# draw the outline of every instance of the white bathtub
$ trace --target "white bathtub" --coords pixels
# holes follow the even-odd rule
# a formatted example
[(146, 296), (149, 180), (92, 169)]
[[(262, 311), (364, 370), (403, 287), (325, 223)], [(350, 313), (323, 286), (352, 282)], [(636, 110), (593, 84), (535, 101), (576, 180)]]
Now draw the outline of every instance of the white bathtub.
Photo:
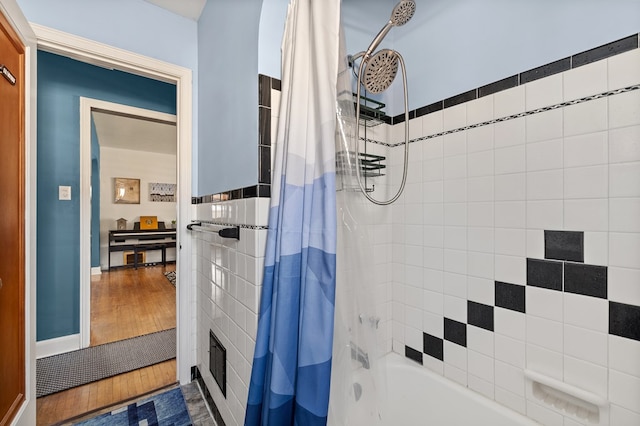
[[(507, 408), (441, 376), (398, 354), (393, 353), (385, 356), (383, 361), (386, 365), (387, 376), (378, 381), (381, 391), (372, 390), (372, 379), (368, 370), (361, 370), (362, 374), (357, 378), (353, 398), (358, 397), (356, 403), (351, 405), (346, 421), (347, 426), (410, 426), (422, 425), (445, 426), (487, 425), (496, 426), (523, 426), (539, 424)], [(384, 405), (375, 402), (381, 399), (386, 400)], [(376, 399), (376, 392), (381, 397)]]

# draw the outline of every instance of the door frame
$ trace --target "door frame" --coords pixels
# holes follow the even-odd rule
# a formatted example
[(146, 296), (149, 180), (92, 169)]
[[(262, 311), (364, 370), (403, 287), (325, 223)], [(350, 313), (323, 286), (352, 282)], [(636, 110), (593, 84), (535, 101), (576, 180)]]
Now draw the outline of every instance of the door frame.
[[(91, 258), (91, 220), (93, 212), (91, 200), (92, 196), (91, 190), (92, 164), (91, 124), (92, 120), (91, 111), (96, 110), (116, 113), (132, 117), (140, 117), (144, 119), (151, 119), (156, 121), (177, 124), (177, 115), (164, 113), (147, 109), (85, 97), (80, 97), (80, 221), (81, 225), (80, 240), (80, 310), (81, 314), (79, 339), (81, 348), (90, 347), (91, 301), (91, 277), (92, 273)], [(176, 162), (177, 175), (179, 172), (179, 166)], [(179, 258), (176, 266), (179, 267)]]
[[(191, 221), (192, 215), (191, 203), (192, 141), (193, 114), (192, 71), (186, 68), (73, 35), (32, 23), (31, 25), (36, 36), (38, 49), (109, 69), (114, 69), (169, 83), (176, 85), (177, 147), (177, 257), (176, 274), (178, 278), (176, 299), (177, 335), (177, 378), (182, 385), (191, 382), (190, 366), (195, 365), (195, 351), (190, 327), (193, 319), (192, 304), (194, 293), (191, 276), (191, 240), (185, 225)], [(81, 318), (89, 318), (90, 287), (81, 286), (81, 295)], [(90, 211), (81, 222), (81, 227), (90, 227)], [(90, 260), (86, 271), (90, 274)], [(88, 332), (83, 338), (89, 339)]]

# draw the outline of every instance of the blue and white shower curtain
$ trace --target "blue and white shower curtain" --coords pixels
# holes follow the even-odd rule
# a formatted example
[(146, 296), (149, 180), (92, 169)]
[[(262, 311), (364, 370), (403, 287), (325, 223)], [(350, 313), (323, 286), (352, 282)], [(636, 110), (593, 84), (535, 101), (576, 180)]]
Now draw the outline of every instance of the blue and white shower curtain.
[(338, 64), (340, 0), (290, 0), (282, 48), (282, 92), (276, 144), (276, 159), (272, 185), (268, 235), (258, 329), (245, 420), (245, 425), (300, 426), (325, 425), (327, 419), (332, 358), (336, 265), (335, 128), (336, 124), (336, 88)]

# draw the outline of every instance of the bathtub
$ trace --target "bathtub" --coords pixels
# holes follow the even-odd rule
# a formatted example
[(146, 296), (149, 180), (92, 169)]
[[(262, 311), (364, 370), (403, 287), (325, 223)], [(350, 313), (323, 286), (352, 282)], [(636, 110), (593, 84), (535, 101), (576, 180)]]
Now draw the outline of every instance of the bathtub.
[(357, 401), (349, 407), (345, 425), (351, 426), (410, 426), (422, 425), (445, 426), (487, 425), (496, 426), (526, 426), (539, 424), (526, 417), (439, 375), (400, 355), (392, 353), (385, 356), (382, 362), (386, 364), (386, 376), (378, 381), (382, 398), (385, 402), (381, 407), (376, 402), (376, 390), (372, 389), (373, 383), (370, 370), (360, 370), (360, 374), (356, 376), (352, 398)]

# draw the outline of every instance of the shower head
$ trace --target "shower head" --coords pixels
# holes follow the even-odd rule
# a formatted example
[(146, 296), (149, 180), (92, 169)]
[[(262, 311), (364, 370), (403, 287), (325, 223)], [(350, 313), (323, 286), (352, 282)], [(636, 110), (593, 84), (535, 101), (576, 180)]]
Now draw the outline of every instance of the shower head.
[(393, 26), (401, 26), (407, 23), (414, 15), (416, 8), (416, 4), (414, 0), (401, 0), (394, 8), (389, 20), (376, 36), (364, 54), (364, 58), (368, 58), (382, 41)]
[(392, 83), (397, 75), (398, 67), (398, 52), (388, 49), (382, 49), (369, 58), (363, 65), (365, 67), (362, 73), (362, 83), (368, 92), (375, 94), (385, 91)]

